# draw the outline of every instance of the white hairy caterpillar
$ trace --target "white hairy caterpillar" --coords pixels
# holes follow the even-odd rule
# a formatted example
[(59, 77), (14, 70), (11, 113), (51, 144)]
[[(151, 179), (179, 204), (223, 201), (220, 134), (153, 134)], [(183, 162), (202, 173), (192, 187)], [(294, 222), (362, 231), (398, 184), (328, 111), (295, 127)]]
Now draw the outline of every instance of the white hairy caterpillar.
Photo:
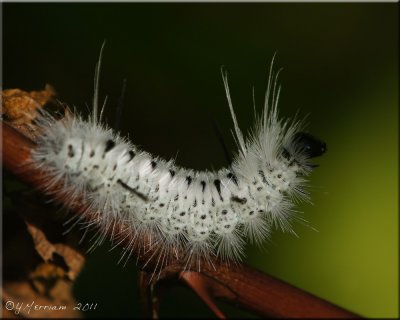
[[(266, 239), (274, 226), (292, 232), (291, 221), (298, 218), (293, 208), (295, 200), (310, 200), (306, 187), (307, 178), (313, 167), (310, 159), (323, 153), (326, 148), (324, 143), (301, 131), (304, 126), (302, 121), (279, 120), (277, 107), (281, 88), (277, 83), (279, 72), (274, 73), (272, 60), (268, 81), (263, 112), (257, 120), (247, 140), (239, 128), (231, 101), (226, 73), (222, 72), (223, 80), (234, 127), (234, 135), (238, 149), (231, 166), (217, 171), (197, 171), (177, 166), (173, 160), (167, 161), (143, 151), (101, 122), (102, 112), (98, 106), (98, 89), (101, 54), (96, 68), (93, 112), (87, 120), (76, 114), (68, 116), (58, 122), (46, 113), (38, 120), (42, 133), (37, 140), (38, 146), (32, 153), (33, 165), (48, 172), (51, 178), (47, 183), (47, 188), (60, 183), (64, 186), (61, 193), (72, 201), (78, 196), (83, 196), (90, 212), (97, 215), (85, 227), (97, 226), (100, 234), (93, 244), (92, 249), (102, 243), (107, 233), (111, 233), (113, 241), (118, 244), (127, 239), (114, 231), (115, 222), (123, 223), (131, 237), (121, 258), (130, 256), (133, 247), (138, 245), (145, 234), (150, 240), (150, 246), (157, 248), (154, 258), (160, 267), (166, 264), (170, 254), (186, 260), (188, 264), (194, 261), (200, 269), (200, 258), (207, 259), (213, 255), (227, 261), (238, 261), (244, 254), (245, 239), (260, 244)], [(80, 223), (84, 216), (75, 221)]]

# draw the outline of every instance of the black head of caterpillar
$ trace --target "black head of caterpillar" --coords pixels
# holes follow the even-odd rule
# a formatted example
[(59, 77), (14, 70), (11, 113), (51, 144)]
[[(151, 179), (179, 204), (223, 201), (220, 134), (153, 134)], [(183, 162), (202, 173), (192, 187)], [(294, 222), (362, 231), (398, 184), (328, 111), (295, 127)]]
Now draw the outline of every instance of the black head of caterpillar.
[(324, 154), (327, 150), (326, 143), (310, 134), (305, 132), (299, 132), (297, 133), (296, 133), (293, 140), (298, 147), (299, 148), (306, 154), (311, 158), (320, 156)]

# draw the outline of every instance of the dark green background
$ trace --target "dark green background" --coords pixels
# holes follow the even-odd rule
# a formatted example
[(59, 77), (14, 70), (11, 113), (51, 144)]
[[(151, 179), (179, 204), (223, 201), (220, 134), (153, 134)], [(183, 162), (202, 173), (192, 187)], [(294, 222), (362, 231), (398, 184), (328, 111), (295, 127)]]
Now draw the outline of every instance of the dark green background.
[[(116, 107), (123, 79), (128, 79), (121, 131), (145, 149), (166, 158), (177, 157), (177, 164), (198, 169), (219, 168), (226, 163), (212, 127), (213, 118), (219, 123), (230, 148), (235, 148), (230, 133), (231, 125), (220, 73), (222, 64), (228, 70), (232, 96), (240, 124), (246, 130), (252, 123), (252, 89), (254, 85), (257, 105), (260, 110), (267, 81), (267, 72), (273, 53), (277, 51), (277, 67), (284, 67), (281, 77), (282, 89), (280, 105), (281, 115), (293, 117), (297, 110), (301, 116), (308, 115), (309, 131), (327, 141), (328, 151), (318, 162), (320, 166), (311, 177), (313, 205), (307, 204), (298, 207), (317, 232), (301, 225), (294, 226), (299, 238), (276, 231), (264, 251), (249, 247), (246, 262), (332, 302), (368, 317), (394, 317), (398, 315), (398, 83), (398, 4), (282, 4), (270, 3), (248, 4), (48, 4), (19, 4), (5, 3), (3, 9), (3, 88), (42, 89), (47, 82), (56, 88), (59, 99), (86, 112), (85, 104), (90, 104), (93, 90), (93, 75), (101, 44), (106, 39), (101, 81), (101, 97), (108, 96), (107, 115), (110, 125), (115, 121)], [(136, 268), (132, 259), (125, 268), (117, 264), (118, 252), (108, 252), (107, 245), (88, 257), (86, 268), (78, 280), (75, 292), (80, 302), (99, 302), (98, 314), (93, 312), (87, 316), (137, 316), (141, 315), (136, 290)], [(173, 289), (162, 305), (162, 316), (202, 316), (210, 314), (188, 289)], [(237, 310), (229, 308), (228, 315), (240, 315)]]

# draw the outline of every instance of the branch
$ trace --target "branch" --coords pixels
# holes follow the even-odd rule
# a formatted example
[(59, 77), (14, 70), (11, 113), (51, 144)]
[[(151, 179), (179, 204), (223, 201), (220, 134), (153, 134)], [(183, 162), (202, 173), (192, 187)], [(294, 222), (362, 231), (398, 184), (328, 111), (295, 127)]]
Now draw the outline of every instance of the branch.
[[(181, 261), (171, 259), (171, 263), (164, 269), (160, 273), (161, 278), (176, 278), (189, 284), (200, 296), (204, 301), (208, 299), (207, 294), (214, 298), (221, 298), (231, 303), (237, 304), (246, 309), (263, 317), (268, 317), (345, 318), (354, 318), (358, 316), (304, 291), (266, 274), (242, 264), (234, 265), (226, 263), (216, 259), (212, 261), (213, 266), (206, 262), (202, 263), (202, 271), (193, 277), (192, 272), (182, 272), (184, 265)], [(3, 139), (2, 156), (4, 167), (22, 181), (35, 188), (43, 191), (43, 179), (46, 179), (46, 173), (28, 165), (30, 158), (30, 152), (35, 147), (35, 143), (7, 124), (2, 122)], [(151, 258), (156, 247), (144, 253), (138, 246), (133, 248), (133, 255), (136, 255), (139, 267), (151, 272), (157, 269), (156, 261)], [(60, 197), (56, 200), (75, 214), (80, 215), (84, 212), (86, 217), (90, 220), (91, 216), (87, 214), (87, 209), (80, 200), (70, 204)], [(125, 227), (117, 222), (115, 226), (120, 233), (128, 236), (126, 242), (131, 241)], [(59, 186), (54, 186), (55, 195)]]

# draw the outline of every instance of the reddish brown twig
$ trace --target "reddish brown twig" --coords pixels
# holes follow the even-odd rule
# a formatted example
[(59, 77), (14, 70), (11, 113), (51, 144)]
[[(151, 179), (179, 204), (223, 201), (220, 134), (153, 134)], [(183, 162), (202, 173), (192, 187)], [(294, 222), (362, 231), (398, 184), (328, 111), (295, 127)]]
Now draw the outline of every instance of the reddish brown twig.
[[(264, 317), (270, 317), (341, 318), (354, 318), (359, 316), (352, 313), (266, 274), (244, 265), (229, 265), (218, 260), (213, 261), (214, 267), (204, 262), (202, 270), (195, 278), (189, 273), (181, 273), (183, 269), (182, 262), (172, 259), (170, 263), (160, 274), (161, 278), (177, 277), (181, 274), (183, 280), (191, 286), (195, 291), (201, 295), (203, 300), (214, 298), (223, 298), (229, 302), (237, 304), (248, 310)], [(32, 167), (24, 165), (30, 160), (30, 150), (36, 146), (33, 142), (8, 125), (2, 123), (3, 135), (3, 147), (2, 154), (4, 167), (24, 182), (40, 190), (42, 186), (42, 181), (46, 178), (46, 174)], [(149, 261), (152, 251), (144, 253), (137, 248), (133, 248), (138, 258), (139, 267), (147, 263), (146, 269), (153, 272), (156, 267), (155, 262)], [(81, 214), (86, 208), (77, 202), (73, 204), (67, 203), (61, 198), (57, 200), (77, 214)], [(123, 226), (115, 225), (123, 233)]]
[[(217, 318), (221, 319), (225, 319), (226, 317), (218, 307), (215, 302), (213, 298), (224, 294), (219, 293), (220, 289), (224, 290), (224, 288), (219, 288), (215, 283), (213, 278), (208, 278), (197, 272), (185, 271), (180, 272), (180, 278), (190, 287), (209, 308), (213, 311)], [(233, 292), (231, 296), (234, 296)]]

